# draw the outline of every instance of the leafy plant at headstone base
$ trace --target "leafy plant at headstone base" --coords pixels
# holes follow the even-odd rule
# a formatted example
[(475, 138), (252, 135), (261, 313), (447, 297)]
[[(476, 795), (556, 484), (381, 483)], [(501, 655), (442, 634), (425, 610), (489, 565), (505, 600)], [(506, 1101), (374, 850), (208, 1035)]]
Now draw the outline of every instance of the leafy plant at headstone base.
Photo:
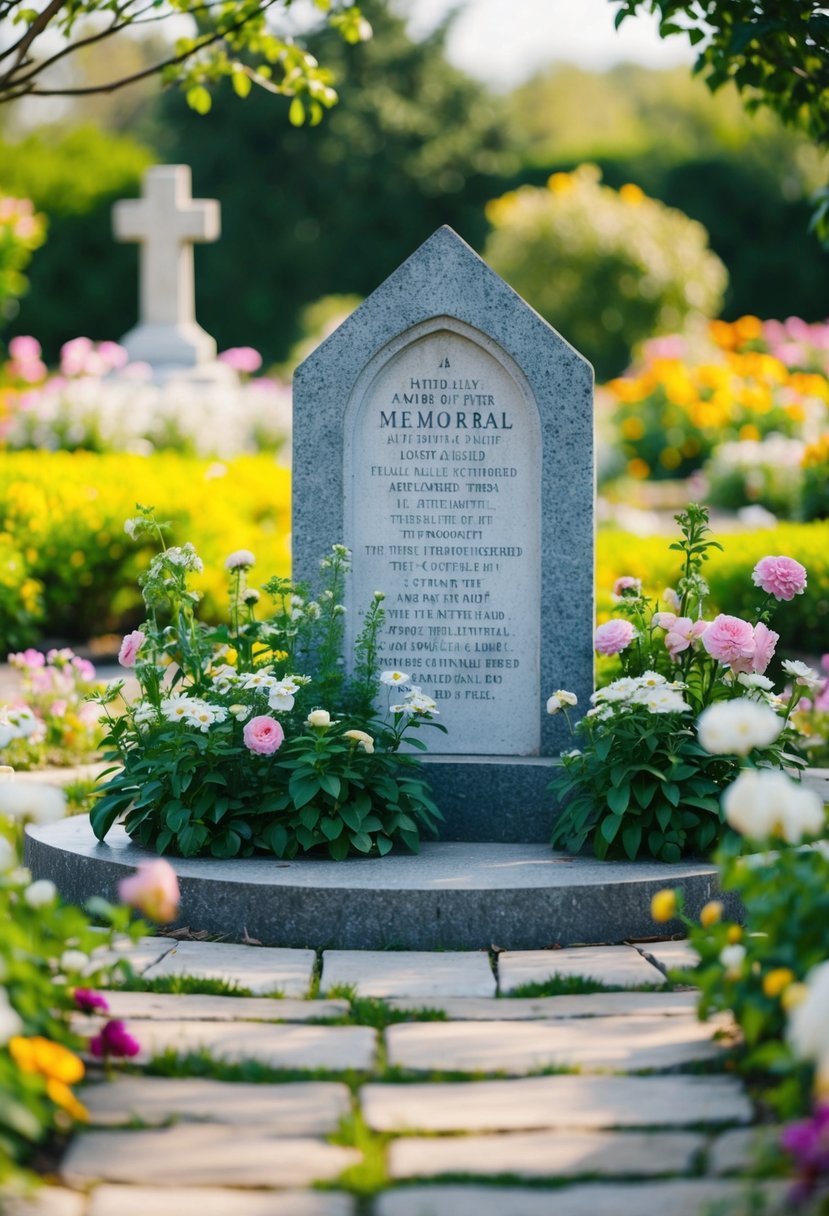
[[(643, 595), (639, 579), (619, 578), (614, 589), (619, 615), (596, 628), (595, 645), (600, 655), (619, 655), (624, 675), (592, 695), (593, 706), (574, 729), (580, 746), (562, 755), (562, 769), (550, 785), (564, 806), (552, 834), (552, 844), (578, 853), (589, 840), (597, 857), (649, 855), (673, 863), (686, 854), (705, 854), (724, 834), (719, 794), (737, 774), (741, 757), (749, 753), (756, 762), (770, 767), (803, 766), (803, 760), (791, 751), (798, 736), (789, 719), (805, 689), (821, 679), (802, 663), (783, 664), (795, 679), (789, 699), (774, 696), (772, 681), (764, 676), (779, 637), (767, 625), (775, 601), (792, 599), (806, 588), (807, 570), (787, 557), (766, 557), (755, 565), (753, 584), (765, 593), (754, 623), (724, 613), (707, 622), (702, 614), (709, 588), (701, 572), (711, 550), (723, 547), (708, 537), (708, 512), (694, 503), (676, 518), (683, 536), (670, 547), (683, 555), (683, 570), (676, 589), (663, 592), (665, 608)], [(743, 716), (735, 729), (721, 728), (719, 701)], [(548, 701), (548, 712), (567, 711), (559, 692)]]
[[(81, 1010), (104, 1007), (94, 988), (107, 983), (127, 964), (112, 965), (112, 947), (126, 945), (148, 929), (141, 921), (130, 924), (130, 911), (96, 899), (88, 912), (64, 902), (48, 879), (32, 880), (30, 872), (21, 866), (23, 829), (26, 822), (45, 824), (63, 817), (66, 800), (58, 787), (13, 781), (7, 771), (0, 782), (0, 917), (4, 927), (0, 939), (0, 1191), (10, 1199), (27, 1180), (25, 1168), (38, 1145), (54, 1135), (64, 1135), (89, 1117), (72, 1087), (84, 1077), (84, 1064), (77, 1054), (83, 1044), (70, 1019)], [(92, 914), (104, 927), (92, 928)]]
[[(723, 805), (731, 831), (715, 854), (721, 890), (742, 906), (743, 924), (726, 917), (723, 901), (713, 899), (700, 910), (698, 922), (685, 915), (682, 891), (666, 889), (655, 894), (650, 912), (657, 923), (685, 929), (700, 962), (682, 978), (700, 990), (699, 1011), (701, 1019), (727, 1012), (733, 1015), (741, 1033), (735, 1056), (736, 1066), (746, 1077), (762, 1110), (776, 1122), (798, 1119), (805, 1121), (784, 1130), (780, 1146), (793, 1157), (800, 1201), (820, 1192), (826, 1199), (829, 1182), (829, 1144), (825, 1131), (829, 1085), (829, 941), (826, 930), (829, 915), (829, 850), (826, 809), (819, 795), (780, 772), (746, 768), (724, 794)], [(811, 1139), (813, 1149), (822, 1147), (823, 1159), (803, 1153)]]
[[(399, 671), (376, 673), (377, 635), (384, 619), (383, 592), (376, 592), (355, 642), (353, 675), (345, 676), (343, 590), (350, 554), (339, 544), (320, 562), (324, 586), (315, 600), (306, 587), (272, 577), (261, 587), (273, 607), (259, 619), (256, 614), (261, 592), (247, 584), (255, 555), (240, 549), (225, 560), (230, 586), (229, 622), (215, 629), (196, 620), (197, 594), (188, 587), (188, 576), (202, 567), (192, 545), (162, 548), (141, 580), (148, 620), (124, 639), (119, 659), (134, 670), (142, 695), (117, 718), (109, 709), (119, 692), (118, 682), (99, 698), (107, 706), (108, 728), (104, 751), (116, 766), (91, 813), (92, 829), (101, 840), (120, 815), (131, 838), (160, 852), (228, 858), (266, 851), (288, 859), (320, 848), (339, 861), (350, 853), (384, 855), (398, 842), (417, 852), (421, 827), (431, 832), (441, 816), (410, 754), (399, 752), (401, 743), (422, 751), (426, 745), (410, 733), (425, 724), (435, 725), (436, 704)], [(152, 532), (163, 541), (163, 528), (147, 507), (125, 527), (136, 538)], [(382, 687), (390, 698), (400, 688), (385, 720), (377, 719), (374, 704)]]
[(483, 254), (492, 267), (594, 364), (599, 378), (617, 375), (628, 365), (633, 347), (651, 335), (673, 333), (694, 316), (713, 316), (719, 311), (727, 278), (724, 266), (708, 246), (706, 229), (680, 212), (646, 196), (638, 186), (626, 183), (618, 192), (602, 184), (600, 171), (593, 165), (583, 165), (572, 173), (553, 173), (546, 189), (525, 185), (487, 204), (486, 215), (493, 227)]

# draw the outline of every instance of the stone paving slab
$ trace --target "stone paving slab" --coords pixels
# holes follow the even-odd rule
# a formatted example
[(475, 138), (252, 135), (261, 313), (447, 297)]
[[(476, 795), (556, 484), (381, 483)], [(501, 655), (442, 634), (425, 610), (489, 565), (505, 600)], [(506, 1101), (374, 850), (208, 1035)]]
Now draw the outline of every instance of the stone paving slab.
[(551, 1066), (622, 1071), (671, 1068), (720, 1057), (723, 1048), (712, 1039), (716, 1027), (711, 1023), (702, 1025), (692, 1018), (606, 1017), (608, 1018), (523, 1022), (519, 1033), (509, 1021), (482, 1023), (431, 1022), (393, 1025), (386, 1030), (389, 1064), (407, 1069), (520, 1074)]
[(425, 952), (407, 951), (347, 951), (331, 950), (324, 953), (320, 989), (324, 994), (338, 985), (353, 985), (359, 995), (380, 998), (495, 997), (496, 983), (487, 953), (480, 951)]
[(507, 1175), (530, 1179), (598, 1176), (627, 1177), (663, 1176), (687, 1173), (704, 1146), (704, 1137), (692, 1133), (610, 1132), (577, 1133), (554, 1131), (502, 1135), (405, 1138), (393, 1142), (389, 1148), (389, 1174), (392, 1179), (425, 1178), (456, 1174), (493, 1177)]
[(123, 1077), (85, 1087), (81, 1094), (93, 1124), (115, 1126), (136, 1120), (147, 1125), (163, 1124), (174, 1118), (215, 1123), (256, 1126), (284, 1136), (322, 1136), (335, 1131), (340, 1120), (349, 1113), (351, 1106), (349, 1090), (343, 1085), (327, 1082), (300, 1082), (283, 1084), (231, 1083), (199, 1078)]
[(367, 1084), (360, 1091), (361, 1106), (368, 1126), (380, 1132), (473, 1132), (542, 1129), (590, 1129), (642, 1127), (675, 1127), (749, 1123), (753, 1116), (752, 1108), (740, 1084), (731, 1077), (682, 1076), (646, 1077), (555, 1075), (507, 1080), (445, 1083)]
[(498, 955), (498, 967), (500, 990), (506, 994), (525, 984), (542, 983), (557, 975), (568, 978), (577, 977), (600, 982), (608, 986), (621, 987), (634, 987), (647, 984), (660, 986), (666, 982), (664, 974), (646, 960), (636, 949), (626, 946), (596, 946), (590, 947), (572, 947), (563, 949), (503, 952)]
[[(142, 1064), (170, 1049), (181, 1055), (205, 1049), (216, 1059), (231, 1062), (253, 1060), (273, 1068), (305, 1069), (368, 1070), (373, 1066), (376, 1046), (375, 1031), (368, 1026), (327, 1026), (251, 1023), (228, 1023), (186, 1020), (182, 1021), (155, 1021), (128, 1023), (129, 1028), (141, 1045), (141, 1053), (131, 1059), (131, 1063)], [(83, 1032), (97, 1029), (97, 1019), (84, 1019), (83, 1029), (77, 1018), (72, 1025)]]
[(3, 1216), (83, 1216), (86, 1206), (86, 1197), (75, 1192), (56, 1187), (44, 1186), (28, 1198), (11, 1198), (0, 1191), (0, 1211)]
[(235, 1021), (269, 1021), (302, 1022), (313, 1020), (342, 1018), (350, 1013), (349, 1001), (343, 1000), (304, 1000), (292, 998), (245, 997), (197, 994), (174, 994), (120, 991), (107, 991), (106, 997), (113, 1017), (124, 1019)]
[(87, 972), (103, 967), (109, 967), (122, 960), (128, 961), (135, 972), (141, 976), (149, 968), (160, 962), (178, 943), (174, 938), (148, 937), (140, 937), (134, 944), (124, 939), (124, 949), (101, 949), (101, 953), (93, 955)]
[(649, 943), (642, 943), (637, 948), (645, 958), (653, 961), (655, 965), (666, 971), (692, 968), (696, 966), (699, 961), (699, 954), (690, 944), (687, 940), (678, 940)]
[(750, 1173), (753, 1167), (774, 1158), (777, 1154), (781, 1129), (765, 1126), (745, 1129), (736, 1129), (725, 1132), (714, 1140), (709, 1149), (708, 1160), (708, 1172), (718, 1175), (742, 1172)]
[(311, 950), (247, 946), (229, 943), (181, 941), (157, 964), (147, 970), (145, 978), (152, 979), (164, 976), (186, 976), (224, 980), (250, 990), (257, 996), (278, 991), (284, 996), (302, 997), (308, 994), (316, 959), (315, 952)]
[(332, 1179), (362, 1158), (357, 1150), (306, 1138), (281, 1139), (274, 1134), (249, 1127), (230, 1135), (227, 1127), (214, 1124), (182, 1124), (161, 1130), (141, 1131), (93, 1131), (77, 1136), (70, 1145), (60, 1168), (61, 1178), (70, 1185), (85, 1186), (94, 1181), (174, 1186), (227, 1186), (287, 1188), (305, 1187), (316, 1181)]
[[(697, 1179), (643, 1184), (619, 1183), (590, 1184), (551, 1191), (485, 1186), (427, 1186), (407, 1187), (383, 1193), (375, 1203), (374, 1216), (531, 1216), (659, 1216), (704, 1216), (714, 1204), (726, 1204), (730, 1216), (747, 1216), (748, 1209), (740, 1204), (746, 1195), (744, 1184), (737, 1181), (702, 1180)], [(764, 1209), (764, 1216), (783, 1211), (784, 1187), (767, 1183), (763, 1191), (772, 1198), (773, 1207)]]
[(560, 1018), (599, 1017), (630, 1015), (663, 1016), (687, 1015), (695, 1011), (699, 998), (696, 992), (609, 992), (534, 998), (476, 998), (472, 997), (438, 998), (421, 1002), (398, 998), (388, 999), (389, 1006), (397, 1011), (424, 1008), (441, 1010), (452, 1020), (489, 1021), (506, 1019), (512, 1021)]
[(238, 1190), (213, 1189), (205, 1187), (177, 1188), (173, 1191), (141, 1186), (105, 1186), (97, 1187), (93, 1193), (87, 1216), (353, 1216), (354, 1202), (350, 1196), (330, 1192), (296, 1191), (269, 1193)]

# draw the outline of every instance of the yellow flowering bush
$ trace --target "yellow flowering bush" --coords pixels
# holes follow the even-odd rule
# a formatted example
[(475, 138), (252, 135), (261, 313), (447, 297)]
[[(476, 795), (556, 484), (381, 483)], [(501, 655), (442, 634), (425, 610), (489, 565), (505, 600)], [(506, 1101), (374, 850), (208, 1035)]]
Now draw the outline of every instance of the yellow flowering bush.
[[(205, 557), (205, 574), (197, 580), (207, 619), (217, 620), (226, 589), (218, 569), (225, 554), (244, 542), (254, 544), (270, 568), (281, 574), (289, 569), (290, 472), (266, 455), (241, 456), (222, 464), (166, 451), (149, 456), (79, 452), (23, 452), (0, 454), (0, 653), (33, 642), (38, 633), (70, 640), (121, 629), (140, 618), (142, 610), (135, 586), (137, 574), (150, 560), (149, 546), (137, 552), (123, 532), (123, 520), (133, 514), (137, 502), (154, 501), (162, 518), (172, 521), (172, 540), (193, 539)], [(27, 590), (19, 605), (14, 604), (15, 593)]]
[(639, 187), (629, 183), (617, 191), (602, 184), (599, 168), (586, 163), (571, 173), (555, 173), (545, 188), (526, 185), (488, 203), (486, 214), (492, 229), (483, 254), (490, 265), (594, 364), (599, 378), (618, 373), (627, 365), (633, 346), (653, 335), (675, 332), (692, 316), (710, 317), (718, 312), (727, 278), (724, 266), (708, 246), (706, 229), (686, 215), (644, 195)]
[(717, 320), (709, 326), (709, 341), (695, 351), (692, 343), (679, 336), (646, 344), (641, 359), (626, 376), (611, 381), (606, 388), (613, 427), (629, 476), (639, 479), (682, 478), (700, 468), (716, 447), (726, 441), (762, 439), (766, 435), (799, 436), (826, 417), (829, 394), (827, 371), (803, 371), (789, 345), (774, 345), (767, 331), (772, 324), (748, 315), (731, 324)]
[[(804, 648), (817, 653), (829, 650), (829, 521), (805, 524), (786, 523), (771, 529), (732, 533), (717, 538), (726, 545), (726, 552), (717, 554), (705, 567), (705, 577), (711, 589), (709, 617), (723, 611), (748, 620), (756, 608), (759, 593), (752, 583), (751, 573), (758, 560), (770, 553), (784, 553), (799, 561), (809, 571), (805, 594), (797, 596), (775, 622), (775, 628), (780, 634), (779, 650), (789, 649), (798, 652)], [(618, 577), (628, 576), (638, 578), (651, 587), (669, 586), (675, 576), (675, 556), (667, 551), (664, 537), (638, 537), (622, 531), (607, 529), (598, 534), (596, 582), (598, 597), (598, 618), (600, 623), (616, 613), (609, 591)]]

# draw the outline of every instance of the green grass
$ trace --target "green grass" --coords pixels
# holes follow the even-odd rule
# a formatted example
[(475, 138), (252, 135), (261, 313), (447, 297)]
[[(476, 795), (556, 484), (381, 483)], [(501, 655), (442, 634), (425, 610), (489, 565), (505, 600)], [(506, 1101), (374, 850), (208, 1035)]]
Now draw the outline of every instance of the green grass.
[(445, 1010), (427, 1007), (398, 1009), (391, 1006), (383, 999), (371, 997), (359, 997), (354, 985), (336, 985), (327, 991), (323, 999), (344, 999), (349, 1001), (350, 1011), (348, 1015), (339, 1018), (323, 1019), (315, 1019), (315, 1022), (326, 1024), (343, 1024), (368, 1026), (381, 1031), (392, 1024), (406, 1022), (418, 1022), (447, 1021)]
[(550, 997), (554, 996), (628, 992), (635, 993), (672, 991), (672, 985), (644, 984), (631, 987), (604, 984), (600, 981), (584, 977), (556, 974), (541, 982), (532, 982), (521, 985), (506, 994), (499, 994), (500, 999)]
[(332, 1144), (355, 1148), (363, 1155), (360, 1162), (348, 1168), (332, 1183), (318, 1184), (318, 1189), (347, 1191), (359, 1198), (368, 1198), (387, 1188), (389, 1184), (387, 1164), (387, 1145), (392, 1138), (389, 1134), (378, 1133), (369, 1128), (360, 1110), (356, 1108), (351, 1114), (342, 1120), (338, 1129), (328, 1140)]
[[(253, 991), (234, 982), (215, 978), (197, 977), (182, 975), (163, 976), (147, 979), (134, 974), (117, 986), (122, 990), (136, 992), (148, 992), (161, 994), (192, 995), (210, 995), (240, 997), (254, 997)], [(267, 996), (273, 999), (281, 999), (281, 993), (272, 993)]]

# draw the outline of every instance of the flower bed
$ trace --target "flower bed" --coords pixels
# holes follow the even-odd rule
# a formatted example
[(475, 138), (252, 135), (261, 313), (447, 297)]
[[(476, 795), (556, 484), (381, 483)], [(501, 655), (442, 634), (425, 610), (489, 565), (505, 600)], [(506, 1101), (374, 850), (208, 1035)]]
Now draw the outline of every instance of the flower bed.
[[(163, 547), (141, 580), (148, 620), (123, 640), (120, 662), (134, 670), (143, 694), (116, 717), (110, 710), (120, 690), (114, 686), (99, 698), (110, 716), (106, 755), (121, 768), (105, 785), (91, 816), (94, 832), (101, 839), (122, 813), (127, 832), (141, 844), (163, 852), (228, 858), (265, 850), (283, 858), (321, 848), (338, 861), (351, 852), (384, 855), (398, 842), (416, 851), (421, 827), (431, 831), (440, 815), (409, 754), (398, 754), (402, 741), (421, 750), (425, 745), (410, 734), (437, 714), (436, 705), (400, 672), (376, 673), (377, 633), (384, 615), (382, 592), (375, 593), (356, 643), (353, 677), (344, 676), (342, 591), (349, 553), (339, 544), (321, 562), (323, 585), (316, 598), (282, 578), (271, 578), (261, 586), (269, 608), (259, 617), (260, 591), (247, 582), (256, 558), (249, 550), (236, 550), (225, 562), (230, 588), (229, 623), (213, 629), (196, 619), (197, 596), (189, 582), (203, 567), (192, 545)], [(126, 524), (135, 539), (163, 533), (151, 512), (145, 510)], [(394, 699), (384, 719), (377, 719), (375, 705), (382, 685)]]

